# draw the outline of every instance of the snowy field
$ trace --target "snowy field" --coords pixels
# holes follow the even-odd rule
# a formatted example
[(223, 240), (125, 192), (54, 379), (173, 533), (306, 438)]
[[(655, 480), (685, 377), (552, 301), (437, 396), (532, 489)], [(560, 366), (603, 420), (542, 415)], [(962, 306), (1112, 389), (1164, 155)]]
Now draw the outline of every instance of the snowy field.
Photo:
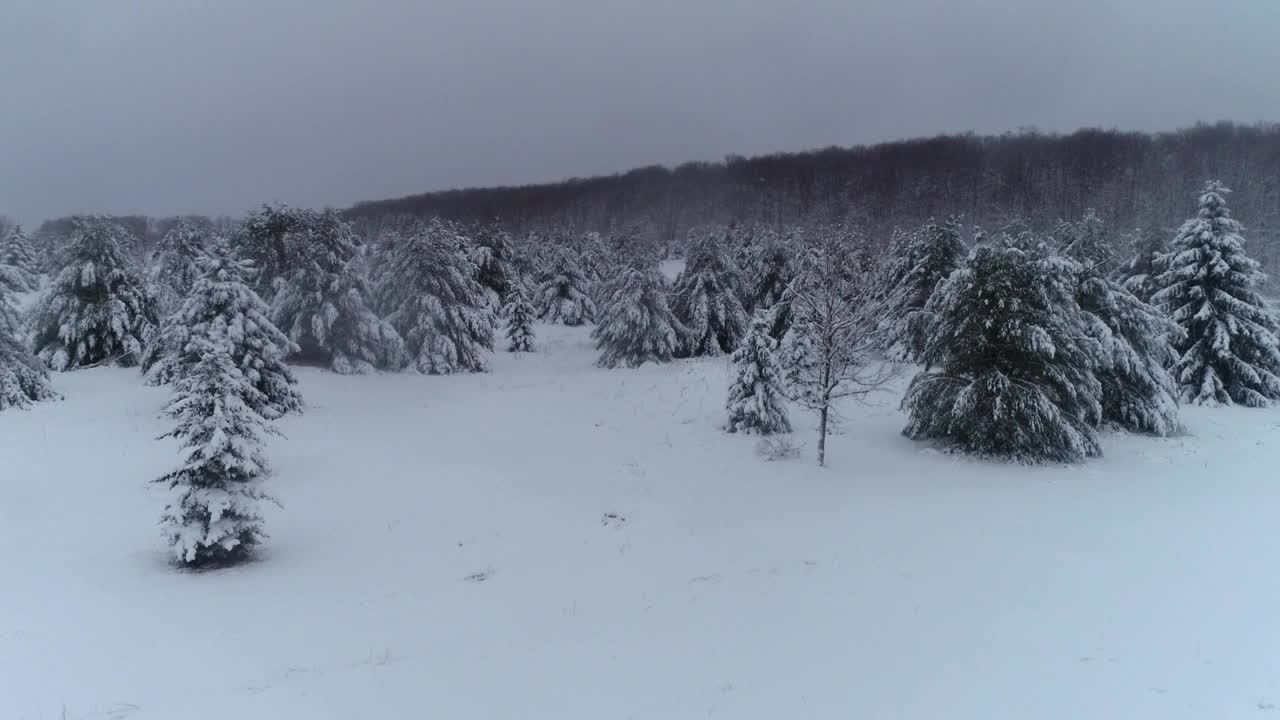
[(722, 433), (725, 360), (709, 359), (635, 370), (598, 371), (586, 329), (540, 328), (543, 352), (521, 358), (499, 352), (492, 375), (341, 377), (314, 369), (299, 370), (307, 415), (286, 419), (268, 451), (276, 470), (268, 483), (285, 507), (266, 509), (269, 538), (257, 563), (198, 575), (175, 571), (157, 527), (164, 491), (147, 483), (176, 462), (176, 444), (152, 439), (168, 428), (156, 417), (167, 391), (143, 386), (134, 370), (97, 369), (57, 375), (65, 401), (0, 414), (0, 717), (9, 720), (313, 720), (336, 718), (544, 718), (563, 720), (718, 718), (1280, 718), (1280, 411), (1187, 408), (1188, 436), (1165, 440), (1108, 435), (1103, 459), (1079, 466), (1030, 469), (948, 457), (902, 439), (896, 391), (875, 407), (849, 408), (843, 434), (831, 440), (827, 470), (813, 465), (812, 418), (797, 415), (802, 458), (768, 463), (754, 453), (755, 439)]

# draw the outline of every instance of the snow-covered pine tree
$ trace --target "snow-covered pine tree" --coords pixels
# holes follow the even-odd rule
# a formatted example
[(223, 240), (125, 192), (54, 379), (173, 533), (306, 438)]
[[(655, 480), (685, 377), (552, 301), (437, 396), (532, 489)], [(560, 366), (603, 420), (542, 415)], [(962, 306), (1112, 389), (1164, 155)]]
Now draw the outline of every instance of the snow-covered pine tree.
[(677, 348), (680, 326), (667, 304), (667, 289), (656, 265), (623, 269), (620, 276), (607, 283), (600, 315), (600, 323), (592, 334), (601, 353), (597, 363), (600, 367), (613, 368), (623, 365), (634, 368), (647, 362), (660, 363), (670, 362)]
[(314, 211), (294, 209), (282, 204), (264, 204), (261, 208), (250, 213), (239, 226), (233, 238), (233, 245), (240, 256), (252, 261), (256, 270), (254, 289), (268, 304), (274, 300), (277, 283), (304, 263), (311, 229), (319, 219)]
[(796, 231), (788, 230), (783, 236), (770, 229), (763, 229), (754, 233), (752, 247), (742, 263), (743, 283), (747, 299), (744, 305), (744, 311), (751, 313), (772, 308), (781, 301), (789, 284), (794, 277), (793, 259), (798, 251), (800, 240)]
[(152, 285), (152, 292), (156, 299), (160, 316), (164, 318), (177, 310), (201, 273), (198, 262), (207, 237), (206, 231), (189, 220), (183, 219), (163, 236), (152, 253), (151, 262), (147, 275)]
[(510, 234), (497, 225), (479, 226), (472, 233), (476, 252), (474, 260), (477, 267), (476, 280), (494, 296), (493, 306), (499, 308), (504, 307), (507, 303), (508, 295), (519, 280), (516, 270), (513, 265), (514, 254)]
[(728, 420), (725, 429), (729, 432), (740, 432), (766, 435), (791, 432), (791, 427), (783, 393), (785, 383), (780, 366), (774, 356), (774, 341), (770, 334), (770, 319), (763, 310), (754, 315), (751, 327), (740, 346), (731, 356), (731, 381), (726, 405)]
[(922, 359), (940, 370), (916, 374), (902, 401), (910, 419), (903, 434), (914, 440), (939, 440), (965, 452), (1026, 462), (1078, 461), (1101, 453), (1096, 430), (1102, 416), (1102, 387), (1093, 370), (1101, 364), (1102, 349), (1087, 332), (1086, 321), (1075, 300), (1074, 281), (1062, 263), (1052, 262), (1041, 244), (1004, 237), (1003, 242), (975, 247), (964, 264), (937, 288), (927, 307), (937, 317)]
[(182, 306), (169, 317), (159, 342), (153, 343), (143, 367), (150, 385), (166, 384), (184, 377), (199, 361), (199, 345), (192, 340), (207, 333), (216, 322), (226, 326), (231, 361), (259, 393), (248, 400), (261, 400), (262, 404), (251, 405), (253, 410), (267, 419), (275, 419), (285, 414), (303, 411), (303, 401), (296, 388), (298, 382), (284, 360), (299, 348), (270, 321), (268, 307), (251, 287), (252, 261), (238, 259), (227, 240), (215, 237), (197, 260), (199, 274)]
[(478, 271), (468, 250), (469, 244), (456, 227), (437, 218), (425, 223), (414, 223), (393, 252), (390, 265), (394, 286), (387, 318), (403, 338), (408, 363), (419, 372), (434, 374), (488, 371), (488, 353), (493, 350), (496, 319), (487, 291), (477, 280)]
[(1266, 279), (1257, 262), (1245, 255), (1242, 225), (1232, 217), (1224, 196), (1230, 191), (1216, 181), (1209, 181), (1200, 196), (1197, 216), (1184, 223), (1173, 241), (1170, 252), (1159, 260), (1164, 271), (1153, 281), (1159, 289), (1152, 298), (1183, 330), (1184, 336), (1174, 344), (1180, 358), (1171, 367), (1182, 401), (1195, 404), (1265, 406), (1280, 398), (1280, 318), (1252, 288)]
[(154, 301), (126, 259), (122, 247), (134, 243), (127, 231), (117, 224), (103, 219), (77, 218), (71, 244), (65, 251), (67, 264), (41, 296), (32, 314), (32, 328), (37, 357), (48, 366), (59, 371), (111, 361), (128, 366), (140, 363), (144, 347), (156, 329), (157, 315)]
[(10, 285), (10, 292), (23, 292), (37, 289), (40, 272), (39, 262), (29, 240), (23, 232), (20, 226), (13, 226), (0, 241), (0, 285)]
[(1116, 263), (1116, 254), (1115, 245), (1102, 218), (1093, 208), (1086, 210), (1080, 220), (1074, 222), (1064, 221), (1059, 226), (1056, 239), (1061, 252), (1083, 264), (1086, 270), (1098, 275), (1107, 275), (1114, 271)]
[(571, 249), (563, 247), (557, 251), (547, 277), (538, 286), (534, 299), (540, 318), (549, 323), (559, 323), (569, 326), (576, 326), (595, 321), (596, 306), (589, 294), (590, 282), (581, 269)]
[(929, 298), (938, 284), (961, 265), (967, 253), (961, 235), (961, 227), (958, 218), (952, 217), (942, 224), (931, 221), (914, 233), (908, 235), (904, 246), (898, 250), (907, 259), (907, 264), (895, 285), (887, 290), (879, 327), (883, 334), (882, 345), (890, 359), (900, 362), (914, 362), (919, 360), (929, 333), (930, 315), (925, 309)]
[(1166, 368), (1175, 356), (1167, 338), (1178, 336), (1180, 329), (1155, 308), (1139, 299), (1116, 282), (1082, 266), (1079, 270), (1077, 300), (1086, 317), (1086, 325), (1102, 349), (1102, 363), (1094, 370), (1102, 388), (1102, 419), (1128, 430), (1165, 436), (1180, 430), (1179, 405), (1173, 380)]
[(730, 353), (737, 348), (739, 340), (746, 332), (749, 320), (742, 306), (737, 292), (738, 280), (736, 269), (726, 254), (719, 239), (712, 235), (703, 235), (694, 240), (690, 248), (686, 267), (677, 278), (671, 292), (670, 309), (684, 329), (680, 339), (678, 357), (690, 357)]
[(23, 331), (17, 310), (12, 305), (4, 284), (0, 282), (0, 410), (13, 407), (26, 407), (34, 402), (57, 399), (58, 395), (50, 386), (47, 369), (31, 354), (22, 341)]
[(528, 300), (521, 284), (517, 283), (513, 285), (508, 294), (507, 304), (502, 308), (502, 314), (507, 322), (506, 336), (508, 343), (508, 352), (533, 352), (535, 336), (533, 328), (533, 323), (536, 317), (536, 310)]
[(1156, 289), (1154, 280), (1161, 272), (1157, 265), (1157, 259), (1167, 252), (1167, 245), (1159, 234), (1136, 229), (1130, 237), (1130, 259), (1122, 264), (1116, 271), (1115, 276), (1124, 288), (1144, 303), (1149, 303)]
[(245, 559), (265, 535), (258, 504), (271, 498), (261, 489), (261, 479), (268, 467), (262, 453), (263, 435), (278, 433), (252, 408), (267, 403), (231, 359), (231, 347), (222, 318), (218, 318), (191, 339), (192, 349), (199, 360), (177, 383), (164, 413), (176, 422), (176, 427), (161, 437), (174, 437), (182, 442), (182, 466), (154, 480), (169, 487), (172, 494), (161, 523), (177, 562), (188, 568), (230, 564)]
[(850, 236), (838, 228), (823, 228), (818, 231), (814, 242), (801, 261), (799, 272), (791, 287), (793, 323), (783, 342), (782, 361), (787, 389), (791, 398), (819, 415), (817, 458), (819, 466), (825, 465), (827, 435), (838, 416), (837, 403), (846, 398), (861, 399), (880, 389), (896, 375), (896, 367), (873, 358), (875, 342), (872, 320), (866, 316), (867, 305), (857, 304), (869, 295), (870, 273), (855, 266)]
[(299, 258), (283, 277), (271, 306), (271, 319), (300, 349), (300, 358), (327, 362), (338, 374), (357, 374), (369, 372), (376, 368), (400, 368), (403, 351), (403, 342), (392, 325), (378, 317), (368, 306), (369, 288), (356, 251), (356, 240), (352, 227), (333, 210), (327, 210), (312, 217), (297, 243)]

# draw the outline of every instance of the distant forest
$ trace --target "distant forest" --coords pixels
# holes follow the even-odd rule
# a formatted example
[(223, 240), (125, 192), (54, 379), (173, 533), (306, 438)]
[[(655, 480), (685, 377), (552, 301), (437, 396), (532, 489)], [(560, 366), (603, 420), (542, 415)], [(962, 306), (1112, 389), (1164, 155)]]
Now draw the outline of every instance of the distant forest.
[[(931, 218), (959, 214), (967, 226), (996, 230), (1017, 224), (1048, 231), (1065, 219), (1076, 219), (1092, 207), (1117, 234), (1139, 228), (1168, 238), (1195, 210), (1195, 197), (1207, 178), (1218, 178), (1234, 191), (1230, 198), (1236, 217), (1244, 223), (1250, 251), (1274, 277), (1280, 273), (1280, 124), (1244, 125), (1225, 122), (1158, 134), (1087, 129), (1065, 135), (1026, 131), (990, 136), (971, 134), (746, 158), (731, 155), (722, 162), (687, 163), (674, 168), (650, 166), (615, 175), (525, 186), (454, 190), (360, 203), (344, 211), (364, 234), (374, 233), (386, 219), (435, 216), (467, 223), (497, 223), (515, 234), (569, 228), (579, 232), (627, 229), (664, 244), (679, 243), (691, 227), (737, 223), (783, 226), (842, 222), (857, 226), (873, 247), (885, 247), (894, 227), (915, 227)], [(176, 219), (120, 218), (147, 245), (168, 230)], [(65, 219), (47, 222), (33, 235), (60, 235)]]

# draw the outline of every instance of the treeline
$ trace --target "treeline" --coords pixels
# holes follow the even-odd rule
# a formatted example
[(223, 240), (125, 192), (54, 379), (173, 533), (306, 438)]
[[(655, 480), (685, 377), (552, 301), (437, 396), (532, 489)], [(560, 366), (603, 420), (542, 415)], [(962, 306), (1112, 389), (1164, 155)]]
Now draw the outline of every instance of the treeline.
[(846, 221), (863, 229), (870, 242), (886, 242), (893, 228), (918, 226), (930, 219), (962, 214), (967, 223), (998, 230), (1017, 220), (1044, 231), (1093, 208), (1110, 228), (1141, 229), (1170, 238), (1185, 215), (1186, 199), (1196, 194), (1205, 177), (1216, 177), (1232, 188), (1235, 213), (1247, 224), (1253, 252), (1272, 272), (1280, 269), (1280, 126), (1221, 123), (1159, 134), (1088, 129), (1065, 135), (1023, 131), (996, 136), (956, 135), (874, 145), (745, 158), (732, 156), (720, 163), (688, 163), (675, 168), (645, 167), (618, 175), (518, 187), (454, 190), (358, 204), (346, 212), (350, 219), (367, 222), (388, 215), (436, 216), (461, 221), (497, 221), (512, 233), (565, 226), (602, 232), (617, 225), (640, 227), (665, 242), (682, 240), (691, 227), (736, 222), (802, 227)]

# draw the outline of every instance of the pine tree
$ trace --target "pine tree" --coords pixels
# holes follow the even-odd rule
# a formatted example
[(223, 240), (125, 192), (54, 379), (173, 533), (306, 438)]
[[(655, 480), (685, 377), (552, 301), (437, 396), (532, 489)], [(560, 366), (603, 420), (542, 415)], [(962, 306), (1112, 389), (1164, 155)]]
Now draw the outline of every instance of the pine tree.
[(121, 246), (133, 243), (126, 230), (114, 223), (99, 219), (78, 219), (72, 241), (66, 252), (68, 264), (54, 279), (34, 308), (32, 325), (37, 356), (48, 366), (58, 371), (110, 361), (129, 366), (139, 363), (145, 346), (156, 328), (156, 304), (126, 259)]
[(1185, 332), (1175, 346), (1180, 356), (1172, 367), (1182, 401), (1199, 404), (1265, 406), (1280, 397), (1280, 320), (1253, 288), (1266, 280), (1257, 262), (1245, 255), (1242, 225), (1232, 217), (1224, 196), (1230, 191), (1214, 180), (1205, 185), (1196, 217), (1185, 222), (1172, 243), (1171, 251), (1159, 259), (1164, 271), (1153, 281), (1159, 289), (1152, 298)]
[(871, 320), (865, 316), (867, 307), (858, 303), (868, 295), (869, 270), (849, 264), (855, 262), (850, 235), (836, 228), (823, 228), (816, 235), (815, 241), (801, 262), (801, 269), (791, 288), (793, 321), (783, 345), (783, 363), (787, 389), (792, 399), (819, 416), (817, 456), (818, 465), (825, 466), (827, 437), (838, 418), (838, 404), (846, 398), (862, 399), (881, 388), (896, 375), (893, 365), (877, 361), (871, 356), (874, 345)]
[(201, 273), (198, 261), (206, 240), (206, 232), (188, 220), (182, 220), (163, 236), (152, 254), (152, 262), (147, 276), (152, 285), (152, 292), (156, 299), (160, 316), (165, 317), (177, 310)]
[(425, 224), (415, 224), (394, 251), (390, 265), (395, 289), (391, 295), (389, 320), (403, 338), (409, 363), (419, 372), (435, 374), (488, 371), (488, 353), (493, 350), (496, 319), (485, 288), (476, 280), (478, 269), (472, 262), (468, 242), (453, 225), (434, 219)]
[(762, 311), (754, 316), (751, 328), (740, 347), (731, 355), (731, 383), (726, 404), (728, 419), (725, 429), (729, 432), (755, 433), (765, 435), (791, 432), (791, 427), (783, 394), (784, 380), (781, 369), (774, 357), (774, 342), (770, 334), (770, 323)]
[(1127, 430), (1165, 436), (1179, 430), (1179, 407), (1173, 382), (1166, 368), (1175, 356), (1167, 338), (1181, 331), (1156, 309), (1139, 299), (1106, 274), (1112, 249), (1096, 240), (1106, 235), (1101, 220), (1090, 212), (1082, 223), (1088, 228), (1075, 233), (1076, 241), (1065, 246), (1058, 261), (1063, 271), (1076, 277), (1076, 300), (1084, 315), (1085, 327), (1102, 349), (1102, 362), (1093, 370), (1102, 387), (1102, 419)]
[(634, 368), (647, 362), (660, 363), (670, 362), (677, 348), (679, 323), (667, 305), (666, 288), (662, 277), (654, 265), (641, 268), (626, 268), (618, 278), (606, 284), (605, 298), (600, 315), (602, 321), (592, 334), (601, 353), (597, 363), (600, 367), (613, 368), (623, 365)]
[(24, 292), (37, 289), (40, 272), (39, 262), (29, 240), (23, 232), (20, 226), (15, 226), (0, 239), (0, 287), (8, 286), (10, 292)]
[(521, 285), (515, 283), (508, 294), (507, 304), (502, 309), (503, 317), (507, 320), (508, 326), (506, 334), (509, 352), (533, 352), (535, 336), (532, 325), (536, 315), (536, 310), (528, 301)]
[(17, 311), (12, 305), (4, 285), (0, 283), (0, 411), (11, 407), (24, 408), (35, 402), (57, 399), (58, 395), (50, 386), (48, 372), (21, 342), (23, 332)]
[(496, 226), (481, 226), (474, 231), (476, 255), (474, 261), (477, 268), (476, 280), (493, 294), (494, 299), (493, 306), (500, 308), (507, 304), (508, 295), (519, 281), (515, 267), (513, 265), (514, 255), (510, 234)]
[(393, 326), (378, 317), (368, 306), (369, 287), (362, 271), (351, 226), (332, 209), (315, 215), (303, 233), (306, 239), (298, 240), (299, 260), (283, 277), (271, 306), (271, 319), (300, 349), (300, 357), (327, 362), (338, 374), (357, 374), (369, 372), (376, 368), (399, 368), (404, 344)]
[(289, 208), (282, 204), (264, 204), (260, 209), (250, 213), (240, 225), (233, 239), (233, 245), (240, 256), (252, 261), (257, 271), (254, 290), (268, 303), (273, 302), (279, 283), (306, 261), (313, 228), (320, 222), (320, 215), (312, 211)]
[(680, 339), (679, 358), (729, 353), (737, 348), (739, 340), (746, 332), (748, 320), (737, 293), (738, 281), (736, 270), (718, 241), (712, 236), (697, 238), (691, 249), (686, 267), (675, 281), (670, 304), (673, 313), (684, 329)]
[(160, 340), (150, 347), (142, 368), (150, 384), (165, 384), (181, 379), (199, 362), (199, 345), (192, 340), (207, 334), (215, 322), (227, 327), (227, 339), (231, 361), (257, 392), (250, 400), (261, 400), (262, 404), (251, 405), (251, 409), (269, 420), (303, 410), (303, 401), (296, 388), (298, 382), (284, 360), (299, 348), (268, 319), (269, 308), (250, 286), (253, 270), (251, 261), (238, 259), (227, 240), (215, 238), (197, 260), (198, 275), (181, 307), (167, 319)]
[(1140, 300), (1116, 282), (1081, 268), (1077, 296), (1080, 308), (1084, 313), (1089, 334), (1096, 339), (1102, 349), (1102, 363), (1094, 370), (1102, 389), (1102, 419), (1128, 430), (1165, 436), (1180, 430), (1178, 399), (1173, 381), (1166, 368), (1174, 356), (1167, 338), (1181, 331), (1156, 309)]
[(790, 231), (783, 237), (771, 230), (762, 230), (753, 234), (753, 241), (741, 264), (746, 298), (743, 304), (745, 312), (752, 313), (758, 310), (769, 310), (782, 301), (788, 286), (794, 276), (793, 258), (801, 241), (795, 231)]
[(928, 336), (931, 317), (925, 310), (928, 300), (939, 283), (946, 278), (961, 265), (967, 253), (962, 238), (959, 220), (953, 217), (940, 225), (931, 221), (918, 231), (907, 236), (904, 246), (897, 250), (905, 260), (903, 270), (893, 286), (887, 290), (880, 327), (883, 337), (882, 343), (889, 358), (901, 362), (916, 362), (921, 356)]
[(161, 437), (175, 437), (183, 444), (183, 465), (154, 481), (168, 486), (173, 494), (161, 520), (177, 563), (190, 567), (228, 564), (244, 560), (265, 535), (258, 504), (271, 498), (261, 490), (261, 478), (268, 468), (262, 453), (263, 435), (277, 433), (253, 408), (267, 402), (233, 363), (223, 321), (219, 317), (190, 341), (199, 359), (190, 372), (176, 383), (174, 393), (164, 412), (177, 423), (175, 428)]
[(1150, 303), (1156, 289), (1154, 280), (1160, 273), (1157, 263), (1158, 258), (1167, 252), (1166, 242), (1157, 234), (1145, 232), (1140, 229), (1134, 231), (1130, 241), (1130, 259), (1119, 266), (1115, 274), (1116, 278), (1126, 290), (1143, 302)]
[(1081, 219), (1075, 222), (1062, 221), (1056, 234), (1059, 248), (1063, 255), (1074, 258), (1093, 274), (1104, 276), (1114, 271), (1116, 265), (1114, 243), (1104, 221), (1093, 208), (1086, 210)]
[(1096, 428), (1102, 418), (1102, 386), (1092, 371), (1101, 363), (1101, 349), (1085, 328), (1085, 317), (1076, 304), (1072, 277), (1042, 249), (1024, 240), (1015, 242), (1007, 239), (1001, 244), (979, 246), (970, 253), (966, 264), (938, 287), (926, 308), (937, 317), (923, 359), (938, 372), (921, 372), (912, 380), (902, 403), (910, 418), (903, 434), (914, 440), (939, 440), (966, 452), (1027, 462), (1076, 461), (1101, 454)]
[(571, 250), (562, 247), (557, 253), (548, 275), (539, 285), (535, 294), (535, 304), (539, 310), (539, 317), (549, 323), (561, 323), (568, 326), (576, 326), (595, 321), (596, 306), (589, 294), (590, 282), (581, 269)]

